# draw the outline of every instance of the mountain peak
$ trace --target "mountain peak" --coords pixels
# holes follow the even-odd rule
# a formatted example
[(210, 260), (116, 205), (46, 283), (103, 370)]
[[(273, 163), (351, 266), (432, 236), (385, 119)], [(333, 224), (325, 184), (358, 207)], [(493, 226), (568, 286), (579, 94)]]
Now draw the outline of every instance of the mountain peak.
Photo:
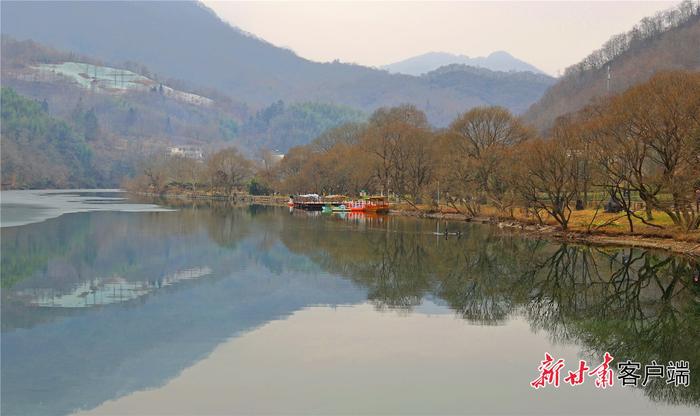
[(500, 51), (495, 51), (490, 54), (489, 54), (487, 58), (505, 58), (516, 59), (509, 53), (507, 51), (499, 50)]
[(429, 52), (387, 65), (381, 68), (393, 73), (399, 73), (411, 75), (420, 75), (451, 64), (459, 64), (484, 68), (496, 71), (502, 71), (506, 72), (513, 71), (527, 71), (535, 73), (542, 74), (542, 71), (530, 64), (514, 57), (509, 53), (502, 50), (491, 52), (487, 57), (477, 57), (471, 58), (466, 55), (461, 55), (445, 52)]

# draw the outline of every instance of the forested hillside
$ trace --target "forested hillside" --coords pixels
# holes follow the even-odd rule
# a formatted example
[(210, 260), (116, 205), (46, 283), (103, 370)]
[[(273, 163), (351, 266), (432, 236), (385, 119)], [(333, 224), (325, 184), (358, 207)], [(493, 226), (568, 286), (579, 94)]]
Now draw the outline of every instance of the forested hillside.
[[(597, 98), (622, 92), (630, 87), (644, 82), (659, 71), (682, 69), (695, 71), (700, 69), (700, 3), (686, 0), (678, 6), (644, 19), (628, 32), (613, 36), (599, 49), (595, 51), (579, 63), (567, 68), (565, 75), (536, 103), (532, 105), (524, 115), (524, 119), (541, 130), (549, 129), (557, 117), (580, 109)], [(610, 74), (609, 91), (608, 90), (608, 69)]]
[(267, 149), (285, 152), (292, 147), (306, 144), (326, 130), (348, 122), (357, 122), (364, 121), (367, 116), (363, 113), (348, 107), (316, 103), (303, 103), (285, 104), (283, 101), (279, 101), (259, 111), (245, 122), (241, 129), (241, 146), (248, 148)]
[[(11, 87), (21, 94), (45, 102), (50, 115), (72, 122), (81, 112), (92, 112), (102, 134), (126, 141), (138, 142), (148, 147), (187, 143), (214, 146), (234, 140), (237, 135), (237, 126), (247, 117), (248, 107), (213, 91), (199, 91), (179, 81), (165, 80), (142, 65), (132, 62), (130, 66), (136, 73), (123, 68), (113, 68), (95, 58), (82, 56), (45, 47), (32, 41), (18, 41), (3, 36), (2, 43), (2, 61), (1, 72), (3, 85)], [(73, 67), (78, 68), (74, 74), (67, 71)]]
[[(408, 105), (425, 114), (430, 129), (443, 127), (472, 107), (499, 106), (517, 115), (529, 108), (523, 119), (545, 131), (558, 116), (580, 109), (601, 96), (620, 92), (664, 69), (700, 69), (700, 11), (697, 3), (689, 0), (674, 8), (643, 20), (628, 33), (618, 35), (578, 64), (571, 67), (559, 82), (546, 75), (529, 72), (502, 72), (458, 64), (444, 66), (417, 77), (336, 62), (324, 64), (308, 61), (224, 23), (211, 11), (197, 2), (2, 2), (2, 32), (39, 40), (64, 49), (60, 50), (29, 40), (18, 40), (2, 35), (2, 85), (40, 104), (42, 118), (64, 123), (67, 130), (60, 142), (83, 143), (90, 157), (64, 161), (52, 146), (30, 146), (26, 143), (51, 142), (54, 129), (25, 129), (3, 137), (3, 149), (8, 149), (7, 164), (3, 163), (3, 186), (77, 186), (87, 180), (115, 186), (122, 173), (131, 173), (140, 157), (162, 154), (167, 146), (183, 144), (197, 145), (210, 155), (223, 147), (237, 146), (249, 158), (266, 149), (286, 153), (290, 148), (305, 145), (329, 129), (348, 123), (364, 122), (378, 108)], [(14, 161), (52, 160), (59, 160), (64, 173), (28, 177)], [(99, 175), (88, 172), (98, 165)], [(530, 107), (546, 91), (545, 97)], [(612, 78), (607, 82), (608, 67)]]
[(45, 105), (20, 96), (13, 90), (3, 87), (1, 97), (2, 104), (1, 119), (2, 152), (1, 153), (3, 186), (21, 188), (26, 187), (45, 188), (73, 186), (78, 187), (98, 187), (110, 182), (112, 174), (121, 177), (128, 172), (120, 171), (119, 166), (102, 166), (98, 171), (94, 153), (88, 144), (85, 135), (78, 132), (67, 123), (49, 116)]
[[(138, 62), (167, 78), (181, 79), (192, 85), (216, 89), (238, 101), (247, 103), (253, 108), (262, 108), (281, 100), (288, 102), (317, 102), (341, 104), (369, 113), (379, 107), (411, 103), (426, 111), (431, 122), (437, 125), (445, 125), (460, 112), (476, 105), (501, 105), (517, 112), (524, 104), (535, 102), (545, 90), (537, 81), (532, 88), (527, 87), (512, 97), (493, 96), (488, 88), (476, 93), (466, 89), (456, 89), (451, 85), (444, 86), (428, 78), (388, 73), (382, 70), (338, 62), (320, 63), (306, 60), (285, 49), (276, 47), (223, 22), (210, 10), (196, 2), (28, 2), (2, 1), (2, 32), (20, 39), (31, 39), (57, 48), (91, 56), (111, 63)], [(482, 80), (474, 74), (466, 74), (463, 80), (473, 86)]]
[(115, 148), (114, 158), (121, 157), (119, 152), (135, 146), (138, 153), (164, 152), (165, 147), (180, 144), (196, 145), (210, 151), (235, 144), (251, 156), (264, 147), (285, 152), (289, 147), (307, 143), (325, 129), (350, 121), (364, 120), (363, 113), (347, 107), (316, 103), (276, 103), (257, 111), (214, 90), (195, 88), (182, 81), (165, 79), (142, 64), (132, 62), (119, 68), (114, 68), (97, 59), (49, 48), (32, 41), (19, 41), (3, 36), (2, 43), (2, 83), (20, 94), (44, 103), (48, 114), (66, 121), (81, 133), (84, 129), (80, 121), (83, 113), (89, 113), (100, 135), (110, 139)]
[[(454, 64), (439, 68), (421, 76), (435, 88), (443, 88), (451, 90), (466, 96), (477, 97), (478, 106), (491, 105), (504, 107), (517, 114), (524, 112), (531, 104), (530, 97), (540, 95), (553, 84), (554, 79), (545, 74), (529, 72), (512, 72), (496, 71), (459, 64)], [(455, 111), (448, 111), (441, 113), (441, 117), (447, 117)], [(432, 103), (427, 103), (426, 107), (433, 111), (439, 111), (433, 108)], [(456, 113), (464, 112), (467, 108), (463, 108)]]

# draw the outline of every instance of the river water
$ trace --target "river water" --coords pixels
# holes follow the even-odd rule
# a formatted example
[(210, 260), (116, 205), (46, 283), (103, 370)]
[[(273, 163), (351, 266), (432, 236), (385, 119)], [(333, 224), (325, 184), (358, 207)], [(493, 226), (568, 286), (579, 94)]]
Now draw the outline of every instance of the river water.
[[(132, 201), (115, 191), (2, 192), (2, 265), (1, 410), (3, 415), (138, 414), (700, 414), (700, 290), (698, 265), (683, 257), (629, 248), (601, 248), (562, 244), (514, 235), (490, 226), (448, 222), (449, 236), (433, 234), (446, 224), (397, 216), (323, 215), (262, 206), (237, 207), (211, 203)], [(688, 361), (689, 384), (671, 376), (651, 377), (645, 386), (623, 386), (617, 364), (628, 359), (643, 366)], [(613, 384), (604, 389), (595, 387), (596, 375), (586, 375), (583, 384), (572, 386), (563, 380), (583, 359), (591, 369), (602, 363), (606, 351), (612, 356)], [(560, 386), (531, 387), (546, 353), (565, 361)]]

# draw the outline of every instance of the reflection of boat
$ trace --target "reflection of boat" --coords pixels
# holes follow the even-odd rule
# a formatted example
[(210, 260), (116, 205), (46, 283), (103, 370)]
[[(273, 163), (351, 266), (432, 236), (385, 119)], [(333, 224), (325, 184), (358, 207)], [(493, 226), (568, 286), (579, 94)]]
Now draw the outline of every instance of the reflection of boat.
[(366, 204), (364, 205), (365, 211), (369, 212), (380, 213), (387, 213), (389, 210), (389, 205), (387, 197), (381, 196), (373, 196), (368, 198)]
[(381, 220), (384, 217), (376, 213), (372, 213), (364, 211), (359, 211), (361, 212), (350, 212), (347, 217), (349, 219), (355, 219), (365, 221)]
[(342, 212), (334, 212), (334, 218), (341, 220), (349, 221), (354, 222), (359, 224), (374, 223), (381, 223), (386, 219), (385, 215), (374, 213), (370, 213), (363, 211), (346, 211)]

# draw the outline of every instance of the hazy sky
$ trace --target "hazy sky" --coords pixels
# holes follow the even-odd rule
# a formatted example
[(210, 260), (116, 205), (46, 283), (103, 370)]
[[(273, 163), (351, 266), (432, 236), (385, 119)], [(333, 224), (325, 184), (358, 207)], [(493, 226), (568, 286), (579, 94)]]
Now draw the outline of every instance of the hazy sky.
[(335, 59), (372, 66), (379, 66), (431, 51), (441, 51), (481, 57), (497, 50), (504, 50), (554, 75), (560, 70), (580, 60), (614, 34), (626, 31), (642, 18), (673, 5), (678, 2), (647, 1), (587, 2), (295, 2), (240, 2), (204, 0), (221, 18), (276, 45), (293, 49), (299, 56), (318, 61), (330, 61)]

